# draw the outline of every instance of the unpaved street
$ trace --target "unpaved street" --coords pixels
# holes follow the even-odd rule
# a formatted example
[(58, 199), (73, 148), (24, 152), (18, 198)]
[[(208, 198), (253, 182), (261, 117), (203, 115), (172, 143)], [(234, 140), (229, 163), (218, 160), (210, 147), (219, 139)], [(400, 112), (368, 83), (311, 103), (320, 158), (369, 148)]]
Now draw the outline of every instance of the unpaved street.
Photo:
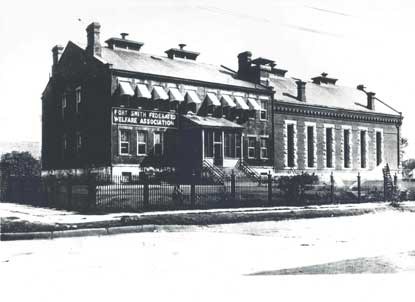
[[(386, 211), (381, 213), (347, 217), (292, 220), (274, 222), (257, 222), (200, 227), (188, 226), (180, 231), (115, 235), (111, 236), (29, 241), (0, 242), (0, 276), (3, 295), (15, 297), (11, 301), (37, 297), (32, 301), (69, 301), (89, 299), (110, 300), (125, 297), (132, 293), (147, 300), (211, 300), (230, 296), (232, 300), (248, 300), (287, 296), (292, 298), (313, 297), (329, 300), (333, 292), (349, 287), (336, 300), (368, 301), (365, 296), (375, 300), (399, 297), (398, 302), (411, 297), (411, 285), (415, 277), (415, 213), (394, 211)], [(55, 296), (63, 292), (68, 295)]]

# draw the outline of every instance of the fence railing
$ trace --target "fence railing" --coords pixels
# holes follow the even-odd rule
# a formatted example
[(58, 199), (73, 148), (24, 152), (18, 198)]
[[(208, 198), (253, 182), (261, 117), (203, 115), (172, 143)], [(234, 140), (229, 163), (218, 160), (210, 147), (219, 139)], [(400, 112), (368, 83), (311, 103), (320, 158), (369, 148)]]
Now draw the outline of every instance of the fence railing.
[[(179, 183), (170, 178), (168, 182), (158, 178), (152, 178), (145, 175), (124, 177), (120, 176), (94, 176), (57, 178), (53, 177), (40, 178), (10, 177), (5, 185), (4, 181), (0, 194), (1, 200), (6, 201), (89, 212), (140, 211), (172, 209), (183, 209), (264, 206), (325, 204), (336, 203), (352, 203), (389, 200), (398, 194), (396, 177), (394, 185), (395, 195), (385, 191), (383, 181), (361, 182), (360, 175), (356, 175), (356, 180), (352, 186), (337, 186), (332, 175), (329, 182), (303, 183), (300, 176), (300, 182), (296, 183), (294, 179), (290, 179), (286, 182), (282, 182), (280, 178), (274, 179), (269, 175), (259, 181), (253, 181), (250, 177), (232, 174), (221, 183), (207, 183), (194, 178), (186, 183)], [(412, 198), (407, 194), (404, 198)], [(415, 198), (415, 187), (413, 193)]]

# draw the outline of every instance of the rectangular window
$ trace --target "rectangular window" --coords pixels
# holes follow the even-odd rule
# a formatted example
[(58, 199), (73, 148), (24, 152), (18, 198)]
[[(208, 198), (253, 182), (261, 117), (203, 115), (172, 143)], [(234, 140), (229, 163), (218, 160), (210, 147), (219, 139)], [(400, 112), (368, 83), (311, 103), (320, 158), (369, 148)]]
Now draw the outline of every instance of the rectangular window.
[(213, 157), (213, 131), (211, 130), (204, 130), (205, 132), (204, 139), (205, 157)]
[(147, 132), (143, 131), (137, 131), (137, 155), (146, 155), (147, 153)]
[(235, 137), (235, 148), (236, 158), (240, 158), (241, 156), (241, 136), (240, 134), (236, 134)]
[(263, 159), (267, 159), (268, 157), (268, 138), (266, 137), (261, 137), (260, 140), (260, 157)]
[(248, 137), (248, 158), (255, 158), (256, 156), (255, 148), (256, 142), (256, 137)]
[(290, 167), (295, 167), (295, 143), (294, 139), (295, 133), (295, 125), (293, 124), (288, 124), (287, 127), (287, 166)]
[(307, 167), (311, 168), (314, 167), (315, 167), (315, 126), (307, 126), (306, 129), (306, 135), (307, 143), (306, 141), (307, 151)]
[(62, 114), (62, 118), (64, 118), (66, 109), (67, 107), (67, 97), (65, 92), (62, 96), (61, 103)]
[(267, 120), (267, 101), (263, 100), (261, 100), (260, 103), (261, 108), (260, 113), (260, 119), (263, 120)]
[(77, 87), (75, 91), (75, 101), (76, 109), (76, 113), (79, 113), (80, 112), (81, 96), (81, 87)]
[(376, 164), (379, 165), (381, 164), (383, 160), (382, 161), (383, 153), (383, 141), (382, 132), (380, 131), (376, 131)]
[(126, 155), (130, 154), (130, 130), (125, 129), (121, 129), (123, 130), (120, 130), (120, 155)]
[(326, 128), (326, 152), (326, 167), (328, 168), (332, 168), (334, 167), (333, 163), (334, 153), (334, 128)]
[(350, 143), (351, 135), (351, 129), (343, 129), (343, 133), (344, 153), (344, 168), (350, 168), (351, 166), (351, 141)]
[(360, 133), (360, 160), (361, 168), (367, 168), (367, 131), (365, 130), (361, 130)]
[(163, 140), (164, 142), (163, 136), (164, 138), (163, 132), (155, 132), (154, 135), (154, 139), (153, 143), (154, 149), (154, 155), (159, 156), (161, 156), (163, 153)]

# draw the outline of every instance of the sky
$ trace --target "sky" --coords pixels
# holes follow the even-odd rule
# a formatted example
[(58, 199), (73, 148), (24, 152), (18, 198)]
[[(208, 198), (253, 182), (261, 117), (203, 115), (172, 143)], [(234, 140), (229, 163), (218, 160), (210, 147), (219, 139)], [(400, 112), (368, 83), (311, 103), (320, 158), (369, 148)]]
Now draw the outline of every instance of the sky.
[(128, 32), (130, 39), (145, 42), (142, 52), (164, 55), (164, 51), (181, 43), (187, 43), (187, 49), (200, 52), (199, 61), (237, 69), (237, 54), (250, 49), (254, 57), (260, 56), (275, 60), (277, 67), (288, 70), (287, 76), (307, 80), (324, 72), (339, 80), (337, 84), (354, 87), (362, 83), (378, 97), (404, 114), (403, 135), (410, 141), (405, 156), (415, 158), (415, 121), (412, 117), (414, 110), (412, 74), (415, 68), (413, 30), (415, 26), (415, 3), (410, 0), (258, 0), (254, 1), (228, 0), (181, 0), (55, 1), (14, 1), (3, 1), (0, 5), (0, 36), (2, 40), (0, 50), (0, 84), (0, 141), (41, 141), (41, 94), (47, 83), (51, 69), (52, 57), (51, 48), (57, 44), (65, 45), (69, 41), (86, 44), (86, 26), (93, 21), (101, 22), (101, 42), (112, 36), (119, 37), (120, 32)]

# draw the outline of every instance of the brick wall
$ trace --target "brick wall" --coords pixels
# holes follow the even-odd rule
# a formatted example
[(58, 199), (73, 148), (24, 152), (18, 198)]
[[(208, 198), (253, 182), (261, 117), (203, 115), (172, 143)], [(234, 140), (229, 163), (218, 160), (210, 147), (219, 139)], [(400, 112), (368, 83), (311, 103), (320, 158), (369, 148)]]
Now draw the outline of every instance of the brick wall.
[[(227, 90), (203, 86), (186, 85), (181, 83), (160, 81), (161, 80), (152, 80), (145, 78), (135, 78), (136, 82), (145, 84), (149, 87), (160, 86), (167, 90), (172, 87), (178, 88), (184, 96), (186, 90), (195, 90), (202, 103), (208, 92), (216, 94), (218, 97), (223, 94), (227, 94), (233, 96), (241, 96), (245, 98), (253, 98), (260, 102), (260, 99), (267, 101), (267, 120), (260, 120), (260, 112), (256, 112), (252, 118), (247, 117), (242, 120), (237, 120), (233, 121), (244, 127), (243, 133), (243, 137), (246, 142), (248, 136), (257, 136), (256, 150), (256, 158), (250, 159), (247, 158), (247, 147), (245, 142), (242, 142), (243, 153), (245, 159), (250, 165), (261, 166), (267, 166), (272, 165), (272, 143), (269, 144), (268, 159), (260, 159), (260, 137), (264, 137), (268, 136), (271, 141), (272, 137), (272, 105), (270, 97), (265, 94), (254, 94), (241, 91)], [(112, 157), (112, 164), (132, 164), (141, 165), (143, 161), (156, 162), (156, 159), (151, 159), (151, 156), (138, 156), (136, 150), (136, 140), (135, 135), (132, 135), (131, 144), (132, 146), (131, 155), (127, 156), (119, 156), (119, 129), (126, 126), (112, 125), (111, 136), (112, 148), (111, 146)], [(127, 107), (131, 107), (136, 108), (140, 105), (144, 109), (148, 109), (144, 101), (133, 101), (133, 98), (126, 98), (122, 99), (116, 95), (117, 83), (116, 74), (112, 76), (111, 94), (114, 95), (111, 102), (113, 106), (117, 106), (122, 103)], [(166, 146), (165, 158), (162, 159), (164, 164), (171, 164), (174, 160), (176, 148), (172, 142), (170, 145), (166, 139)], [(129, 128), (133, 134), (138, 130), (148, 131), (149, 136), (148, 145), (152, 146), (152, 138), (154, 131), (166, 131), (166, 128), (159, 128), (135, 126)], [(197, 110), (201, 109), (198, 106)]]
[[(397, 148), (398, 140), (398, 133), (396, 125), (390, 124), (366, 123), (344, 120), (326, 119), (275, 113), (274, 118), (275, 125), (274, 134), (275, 149), (274, 158), (276, 171), (282, 172), (287, 170), (286, 161), (287, 152), (286, 147), (286, 142), (285, 121), (290, 120), (296, 122), (296, 147), (297, 166), (295, 169), (313, 172), (343, 171), (349, 171), (354, 173), (358, 171), (369, 171), (376, 168), (376, 145), (375, 132), (379, 131), (383, 133), (383, 159), (382, 166), (389, 164), (391, 170), (398, 170), (398, 152)], [(316, 142), (317, 164), (316, 168), (306, 168), (306, 144), (305, 125), (310, 122), (316, 124)], [(326, 168), (326, 155), (325, 128), (329, 125), (334, 125), (334, 169), (330, 169)], [(351, 131), (351, 168), (344, 168), (344, 153), (343, 130), (350, 127)], [(361, 169), (360, 142), (360, 130), (367, 129), (367, 169)]]

